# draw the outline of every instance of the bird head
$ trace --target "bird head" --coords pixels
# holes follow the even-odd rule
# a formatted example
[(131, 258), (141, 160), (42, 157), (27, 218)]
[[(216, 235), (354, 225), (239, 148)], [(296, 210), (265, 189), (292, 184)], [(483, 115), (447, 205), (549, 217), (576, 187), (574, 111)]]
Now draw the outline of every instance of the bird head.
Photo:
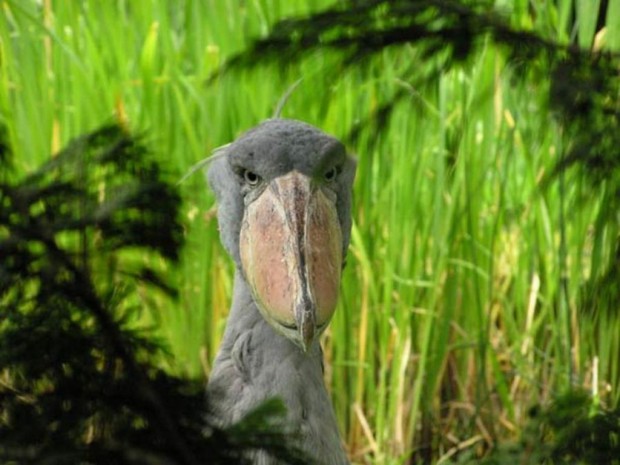
[(350, 212), (352, 187), (355, 171), (355, 160), (348, 155), (342, 143), (309, 124), (289, 119), (271, 119), (248, 131), (226, 147), (221, 155), (212, 162), (208, 172), (208, 181), (218, 200), (218, 217), (222, 242), (234, 260), (251, 290), (254, 301), (265, 320), (276, 330), (306, 351), (327, 326), (335, 310), (344, 260), (350, 237), (351, 221)]

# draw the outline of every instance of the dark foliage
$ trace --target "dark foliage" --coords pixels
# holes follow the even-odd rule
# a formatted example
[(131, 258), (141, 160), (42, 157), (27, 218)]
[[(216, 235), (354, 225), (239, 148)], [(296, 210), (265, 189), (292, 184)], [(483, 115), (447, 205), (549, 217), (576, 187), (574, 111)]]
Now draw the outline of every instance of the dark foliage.
[(561, 172), (572, 166), (580, 166), (594, 187), (603, 182), (609, 183), (611, 198), (616, 198), (615, 207), (620, 206), (617, 202), (620, 198), (620, 109), (617, 97), (620, 91), (620, 58), (609, 54), (596, 54), (590, 55), (576, 53), (566, 56), (563, 60), (559, 60), (552, 71), (551, 101), (557, 116), (569, 132), (570, 144), (568, 151), (557, 166), (557, 172)]
[(284, 407), (275, 401), (265, 405), (237, 425), (223, 430), (210, 424), (202, 385), (169, 376), (152, 362), (161, 348), (147, 331), (140, 329), (131, 309), (138, 304), (137, 291), (148, 296), (158, 290), (171, 295), (175, 293), (156, 263), (177, 261), (183, 235), (179, 218), (180, 198), (143, 145), (113, 125), (83, 136), (19, 183), (0, 183), (0, 437), (0, 464), (154, 464), (247, 463), (247, 450), (264, 449), (288, 463), (304, 463), (296, 451), (289, 450), (279, 422)]
[[(487, 14), (492, 2), (478, 2), (469, 7), (465, 2), (430, 0), (399, 0), (395, 1), (379, 0), (337, 2), (331, 9), (306, 17), (286, 19), (277, 23), (266, 37), (255, 41), (253, 46), (234, 57), (227, 63), (227, 68), (245, 65), (254, 65), (266, 59), (278, 59), (284, 61), (299, 59), (307, 52), (319, 49), (330, 49), (342, 52), (345, 65), (357, 64), (388, 47), (414, 43), (423, 48), (425, 57), (436, 57), (438, 53), (445, 55), (446, 63), (450, 60), (460, 61), (467, 58), (479, 37), (488, 32), (494, 18)], [(497, 33), (498, 38), (505, 41), (511, 32), (503, 26)]]
[(500, 444), (483, 459), (471, 457), (472, 453), (463, 453), (456, 462), (462, 465), (469, 464), (492, 465), (508, 464), (585, 465), (620, 465), (620, 407), (613, 410), (605, 410), (595, 405), (592, 398), (585, 392), (574, 391), (558, 397), (548, 409), (533, 408), (530, 412), (530, 420), (519, 442), (512, 444)]

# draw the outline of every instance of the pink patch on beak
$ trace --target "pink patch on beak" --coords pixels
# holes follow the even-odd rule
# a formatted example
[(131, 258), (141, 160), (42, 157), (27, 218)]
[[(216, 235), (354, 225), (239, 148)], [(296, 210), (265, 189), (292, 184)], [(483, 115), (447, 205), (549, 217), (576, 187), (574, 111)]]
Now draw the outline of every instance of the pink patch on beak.
[(313, 187), (309, 178), (297, 172), (292, 172), (271, 182), (257, 198), (247, 205), (240, 234), (240, 252), (243, 270), (261, 312), (269, 324), (306, 349), (331, 318), (337, 303), (342, 264), (342, 235), (334, 203), (317, 187)]

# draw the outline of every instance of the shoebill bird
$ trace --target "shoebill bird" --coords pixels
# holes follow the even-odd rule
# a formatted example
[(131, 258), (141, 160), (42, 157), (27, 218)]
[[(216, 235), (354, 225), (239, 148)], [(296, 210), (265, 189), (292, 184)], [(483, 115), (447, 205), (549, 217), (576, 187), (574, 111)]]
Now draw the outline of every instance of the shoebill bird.
[[(342, 143), (312, 126), (295, 120), (271, 119), (248, 131), (214, 158), (208, 172), (208, 181), (218, 200), (218, 216), (221, 240), (236, 264), (233, 301), (221, 347), (214, 363), (207, 388), (212, 403), (224, 424), (236, 421), (267, 399), (279, 397), (287, 408), (286, 423), (300, 440), (299, 447), (321, 464), (330, 465), (348, 463), (340, 438), (334, 413), (323, 379), (323, 361), (319, 337), (328, 325), (336, 307), (345, 254), (349, 244), (351, 192), (355, 169), (355, 160), (348, 156)], [(257, 453), (255, 463), (272, 463), (266, 455)]]

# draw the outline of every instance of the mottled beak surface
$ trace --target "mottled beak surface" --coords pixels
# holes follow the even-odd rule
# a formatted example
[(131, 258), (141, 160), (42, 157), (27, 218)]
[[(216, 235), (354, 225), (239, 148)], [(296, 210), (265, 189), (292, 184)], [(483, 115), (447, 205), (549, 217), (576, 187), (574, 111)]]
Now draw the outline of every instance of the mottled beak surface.
[(261, 312), (267, 321), (277, 330), (306, 350), (328, 324), (334, 312), (337, 301), (343, 260), (342, 234), (334, 199), (308, 177), (298, 172), (293, 171), (270, 182), (259, 195), (246, 206), (240, 234), (240, 254), (244, 274)]

